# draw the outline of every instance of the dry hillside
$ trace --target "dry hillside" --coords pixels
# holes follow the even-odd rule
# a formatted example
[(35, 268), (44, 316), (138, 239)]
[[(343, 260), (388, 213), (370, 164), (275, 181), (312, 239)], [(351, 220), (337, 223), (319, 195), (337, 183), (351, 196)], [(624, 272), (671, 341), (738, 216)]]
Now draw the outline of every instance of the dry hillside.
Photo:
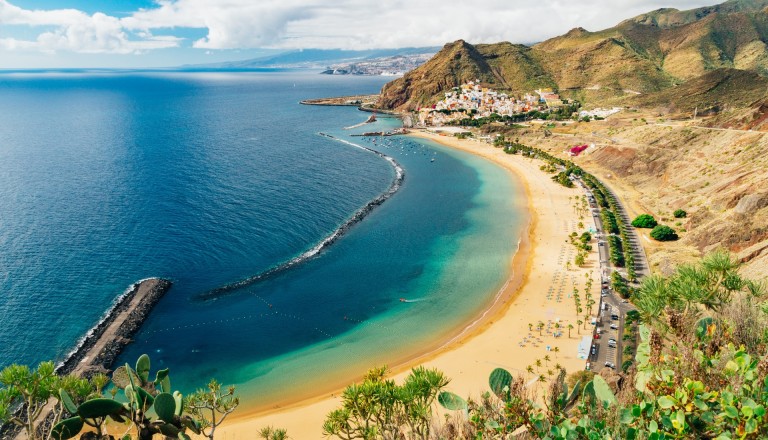
[[(662, 9), (627, 20), (609, 29), (593, 32), (580, 28), (530, 47), (503, 42), (474, 46), (461, 40), (448, 44), (427, 63), (385, 86), (379, 104), (382, 108), (410, 110), (433, 103), (442, 97), (443, 92), (469, 80), (480, 79), (482, 84), (519, 95), (539, 87), (553, 87), (567, 97), (576, 98), (588, 105), (625, 104), (639, 93), (652, 96), (656, 93), (701, 77), (719, 69), (735, 69), (768, 75), (768, 0), (731, 0), (719, 5), (685, 11)], [(665, 104), (658, 100), (651, 104)]]
[[(621, 113), (605, 121), (574, 124), (556, 128), (547, 137), (541, 128), (523, 129), (517, 134), (522, 142), (540, 147), (562, 156), (566, 147), (584, 143), (594, 143), (596, 147), (574, 160), (591, 171), (617, 192), (622, 200), (628, 201), (631, 214), (649, 213), (680, 232), (681, 241), (669, 243), (655, 242), (644, 232), (644, 243), (654, 270), (668, 271), (680, 262), (691, 261), (705, 252), (721, 246), (737, 254), (745, 263), (745, 272), (756, 278), (768, 277), (768, 134), (739, 130), (715, 129), (653, 120), (650, 114)], [(688, 218), (676, 220), (671, 213), (677, 209), (687, 210)]]

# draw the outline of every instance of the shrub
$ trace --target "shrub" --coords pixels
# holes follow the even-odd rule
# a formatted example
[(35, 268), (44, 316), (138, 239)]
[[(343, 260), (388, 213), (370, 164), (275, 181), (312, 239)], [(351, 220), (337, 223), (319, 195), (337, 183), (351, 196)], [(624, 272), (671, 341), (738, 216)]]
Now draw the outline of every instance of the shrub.
[(657, 226), (657, 222), (654, 217), (648, 214), (641, 214), (634, 219), (631, 224), (637, 228), (653, 228)]
[(687, 212), (681, 209), (676, 209), (673, 214), (675, 218), (686, 218), (687, 216)]
[(675, 230), (668, 226), (664, 225), (657, 225), (650, 233), (651, 237), (658, 241), (673, 241), (679, 238)]

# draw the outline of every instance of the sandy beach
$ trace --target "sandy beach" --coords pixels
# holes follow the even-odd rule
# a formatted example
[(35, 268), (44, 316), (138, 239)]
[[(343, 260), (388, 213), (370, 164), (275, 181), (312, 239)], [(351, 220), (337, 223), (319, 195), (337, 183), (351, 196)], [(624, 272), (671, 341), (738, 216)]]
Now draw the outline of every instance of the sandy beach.
[[(584, 268), (566, 267), (567, 260), (572, 262), (577, 250), (566, 238), (572, 232), (583, 232), (577, 226), (580, 220), (574, 208), (575, 198), (582, 195), (581, 190), (566, 188), (552, 181), (548, 175), (540, 170), (541, 161), (506, 154), (500, 149), (476, 140), (464, 140), (417, 131), (412, 136), (430, 139), (448, 147), (459, 149), (490, 160), (509, 171), (512, 178), (517, 180), (525, 192), (529, 215), (528, 228), (511, 263), (510, 279), (491, 308), (475, 323), (437, 349), (397, 366), (391, 366), (396, 380), (400, 383), (412, 367), (420, 365), (441, 370), (452, 380), (447, 389), (464, 396), (478, 396), (488, 389), (488, 376), (493, 369), (500, 367), (524, 376), (532, 388), (540, 387), (537, 380), (541, 374), (546, 377), (560, 365), (570, 372), (585, 368), (585, 360), (577, 357), (578, 346), (583, 336), (591, 334), (589, 325), (578, 330), (576, 313), (572, 296), (574, 285), (583, 294), (587, 273), (594, 279), (592, 294), (597, 302), (599, 298), (599, 266), (594, 248)], [(323, 418), (332, 410), (340, 406), (339, 391), (266, 413), (237, 412), (216, 432), (223, 439), (253, 439), (261, 428), (271, 426), (287, 429), (289, 437), (296, 439), (321, 439)], [(584, 218), (584, 229), (594, 226), (589, 218)], [(531, 365), (535, 370), (532, 374), (525, 370)], [(540, 321), (544, 327), (540, 332), (536, 327)], [(569, 336), (568, 324), (573, 326)], [(542, 366), (535, 366), (538, 359)]]

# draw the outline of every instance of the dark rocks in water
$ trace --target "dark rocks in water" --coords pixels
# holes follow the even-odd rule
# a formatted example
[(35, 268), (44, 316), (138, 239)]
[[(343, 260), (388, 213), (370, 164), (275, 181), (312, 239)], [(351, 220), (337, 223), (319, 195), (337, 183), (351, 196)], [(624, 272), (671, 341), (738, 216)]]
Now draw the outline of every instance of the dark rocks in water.
[[(172, 284), (169, 280), (161, 279), (150, 279), (135, 284), (113, 307), (102, 321), (90, 331), (88, 335), (76, 350), (71, 353), (67, 359), (57, 366), (57, 373), (62, 375), (71, 373), (87, 356), (91, 359), (86, 369), (90, 371), (99, 368), (106, 370), (110, 368), (117, 357), (130, 342), (154, 306), (170, 288)], [(127, 312), (128, 316), (114, 335), (110, 335), (111, 339), (99, 353), (89, 353), (96, 344), (104, 335), (105, 330), (113, 323), (118, 316)], [(128, 310), (132, 301), (144, 283), (155, 283), (136, 306), (132, 310)]]

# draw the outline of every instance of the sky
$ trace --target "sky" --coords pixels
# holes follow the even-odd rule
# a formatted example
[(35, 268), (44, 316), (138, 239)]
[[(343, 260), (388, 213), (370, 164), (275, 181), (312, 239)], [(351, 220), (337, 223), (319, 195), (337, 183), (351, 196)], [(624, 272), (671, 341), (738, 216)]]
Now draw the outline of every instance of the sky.
[(516, 43), (532, 43), (562, 34), (578, 25), (593, 32), (613, 26), (624, 19), (663, 7), (686, 9), (719, 3), (723, 0), (473, 0), (104, 0), (0, 0), (0, 68), (122, 68), (167, 67), (248, 59), (288, 50), (317, 48), (322, 49), (363, 49), (438, 46), (461, 38), (473, 44), (509, 41)]

